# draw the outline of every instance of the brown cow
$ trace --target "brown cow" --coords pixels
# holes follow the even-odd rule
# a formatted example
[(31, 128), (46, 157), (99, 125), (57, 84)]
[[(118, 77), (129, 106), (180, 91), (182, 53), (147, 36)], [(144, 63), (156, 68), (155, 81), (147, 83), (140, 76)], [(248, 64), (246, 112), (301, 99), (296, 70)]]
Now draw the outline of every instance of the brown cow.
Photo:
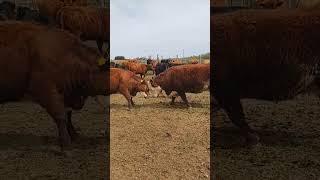
[(87, 4), (88, 3), (84, 0), (35, 0), (35, 3), (38, 9), (39, 9), (39, 13), (42, 19), (46, 19), (48, 24), (53, 25), (54, 25), (58, 22), (56, 22), (56, 17), (57, 13), (62, 7), (67, 6), (86, 6)]
[(60, 9), (67, 4), (62, 1), (58, 0), (36, 0), (35, 2), (38, 9), (39, 9), (39, 13), (41, 17), (46, 19), (50, 25), (54, 25), (55, 23), (55, 18), (58, 11)]
[(133, 73), (138, 74), (142, 77), (140, 78), (144, 78), (147, 72), (147, 66), (146, 64), (142, 64), (137, 62), (128, 62), (123, 64), (125, 69), (126, 69), (133, 72)]
[[(168, 96), (171, 92), (176, 91), (177, 93), (182, 99), (188, 107), (191, 107), (186, 97), (186, 93), (200, 93), (203, 91), (208, 89), (210, 85), (209, 83), (210, 77), (210, 65), (206, 64), (188, 64), (186, 65), (174, 66), (163, 72), (158, 75), (151, 80), (151, 83), (153, 87), (159, 86), (165, 91)], [(171, 104), (175, 104), (174, 103), (176, 96), (172, 96)]]
[[(134, 103), (132, 99), (135, 95), (136, 97), (137, 92), (143, 92), (148, 94), (149, 90), (148, 86), (146, 81), (136, 76), (133, 72), (125, 70), (118, 68), (110, 68), (110, 91), (105, 94), (108, 95), (119, 93), (121, 94), (127, 99), (128, 103), (128, 109), (130, 110), (134, 104)], [(103, 105), (102, 100), (98, 97), (94, 98), (98, 104), (102, 107), (103, 107)]]
[(76, 133), (71, 122), (71, 111), (67, 112), (69, 108), (76, 109), (81, 109), (87, 96), (103, 95), (108, 89), (108, 71), (104, 71), (98, 67), (97, 60), (101, 60), (100, 53), (94, 48), (85, 46), (78, 38), (71, 34), (60, 30), (24, 22), (8, 21), (0, 24), (0, 50), (0, 103), (12, 101), (21, 101), (25, 95), (32, 97), (33, 101), (41, 105), (52, 117), (55, 121), (58, 127), (61, 146), (62, 148), (69, 145), (72, 138), (76, 137)]
[(226, 15), (215, 15), (211, 16), (211, 31), (212, 42), (211, 47), (214, 60), (212, 61), (213, 73), (211, 77), (214, 84), (212, 93), (220, 105), (227, 113), (232, 122), (241, 129), (246, 136), (248, 141), (254, 143), (259, 142), (259, 137), (249, 126), (246, 121), (240, 99), (245, 98), (251, 98), (276, 101), (291, 99), (300, 93), (305, 91), (313, 82), (314, 77), (312, 74), (313, 69), (320, 58), (320, 48), (319, 44), (320, 40), (319, 32), (320, 28), (320, 11), (282, 10), (269, 10), (265, 11), (257, 10), (248, 10)]
[(83, 40), (96, 40), (97, 45), (100, 52), (103, 53), (102, 49), (104, 42), (109, 42), (110, 30), (110, 21), (109, 10), (106, 8), (87, 7), (71, 6), (66, 6), (62, 8), (57, 12), (56, 20), (60, 28), (67, 30), (79, 37)]

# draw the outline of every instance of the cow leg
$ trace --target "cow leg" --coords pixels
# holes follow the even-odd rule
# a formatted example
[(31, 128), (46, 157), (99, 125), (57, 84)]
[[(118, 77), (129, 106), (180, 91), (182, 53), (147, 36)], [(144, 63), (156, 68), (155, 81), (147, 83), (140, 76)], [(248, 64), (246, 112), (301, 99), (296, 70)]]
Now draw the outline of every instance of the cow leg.
[(94, 99), (101, 108), (103, 108), (104, 112), (106, 110), (106, 106), (105, 108), (103, 101), (100, 97), (96, 96), (95, 95)]
[(133, 97), (131, 97), (131, 102), (132, 106), (136, 106), (135, 105), (133, 101)]
[(37, 100), (42, 107), (45, 108), (49, 115), (54, 119), (58, 129), (59, 135), (59, 139), (61, 150), (63, 151), (65, 147), (68, 147), (71, 143), (71, 138), (68, 132), (66, 122), (66, 115), (64, 103), (64, 99), (62, 95), (58, 93), (58, 91), (53, 87), (39, 86), (36, 91), (32, 90), (33, 96), (37, 98)]
[(76, 131), (72, 123), (72, 110), (68, 110), (66, 113), (67, 125), (67, 129), (69, 133), (69, 136), (70, 134), (72, 140), (74, 140), (78, 138), (79, 136), (79, 135)]
[(128, 104), (128, 109), (131, 110), (133, 105), (132, 104), (133, 100), (132, 102), (132, 97), (129, 92), (128, 90), (123, 90), (125, 91), (120, 91), (121, 93), (121, 95), (122, 93), (127, 100)]
[(240, 128), (241, 132), (245, 135), (247, 142), (255, 144), (258, 143), (259, 139), (258, 135), (253, 131), (245, 120), (245, 118), (242, 105), (241, 106), (240, 98), (230, 97), (221, 97), (217, 96), (216, 99), (221, 106), (227, 113), (230, 119), (236, 126)]
[(103, 40), (99, 39), (96, 40), (97, 46), (98, 48), (100, 53), (102, 54), (103, 53), (102, 49), (103, 45)]
[(186, 94), (183, 92), (178, 92), (179, 95), (184, 102), (188, 107), (191, 107), (186, 97)]

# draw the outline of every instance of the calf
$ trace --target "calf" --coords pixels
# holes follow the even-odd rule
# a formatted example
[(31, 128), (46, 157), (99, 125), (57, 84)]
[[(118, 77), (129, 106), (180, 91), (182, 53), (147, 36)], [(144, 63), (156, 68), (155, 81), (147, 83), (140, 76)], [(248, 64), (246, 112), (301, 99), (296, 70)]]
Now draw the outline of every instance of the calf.
[[(170, 68), (166, 71), (161, 73), (152, 79), (151, 84), (154, 86), (160, 86), (166, 93), (168, 95), (175, 91), (182, 99), (187, 106), (190, 107), (190, 105), (186, 97), (186, 93), (200, 93), (205, 90), (209, 90), (210, 70), (210, 66), (207, 64), (190, 64), (186, 65), (175, 66)], [(176, 96), (172, 96), (171, 104), (175, 104), (174, 103)]]

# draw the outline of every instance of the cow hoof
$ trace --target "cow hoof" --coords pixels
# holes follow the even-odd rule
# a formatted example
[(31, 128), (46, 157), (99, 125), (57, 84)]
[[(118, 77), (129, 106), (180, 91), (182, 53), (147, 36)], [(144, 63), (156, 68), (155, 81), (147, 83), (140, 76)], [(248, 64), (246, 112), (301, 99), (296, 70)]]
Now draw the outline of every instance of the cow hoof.
[(127, 108), (127, 110), (131, 112), (132, 110), (132, 108)]

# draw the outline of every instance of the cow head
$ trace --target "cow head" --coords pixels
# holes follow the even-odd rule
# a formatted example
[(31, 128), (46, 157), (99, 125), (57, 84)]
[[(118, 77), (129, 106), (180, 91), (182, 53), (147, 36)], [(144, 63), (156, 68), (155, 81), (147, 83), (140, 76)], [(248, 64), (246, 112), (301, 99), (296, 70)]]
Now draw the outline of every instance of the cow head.
[(151, 79), (150, 81), (146, 81), (149, 89), (149, 94), (144, 94), (144, 96), (145, 98), (150, 97), (159, 97), (161, 94), (164, 95), (162, 92), (163, 91), (160, 86), (154, 86), (154, 81)]
[(149, 89), (147, 83), (147, 81), (143, 79), (139, 78), (141, 77), (134, 76), (134, 78), (132, 78), (133, 84), (132, 82), (133, 86), (131, 90), (130, 89), (130, 93), (133, 97), (134, 96), (138, 93), (136, 92), (140, 92), (144, 95), (145, 99), (147, 97), (149, 93)]
[(149, 83), (145, 80), (143, 78), (140, 82), (140, 83), (138, 87), (138, 91), (143, 93), (145, 99), (146, 98), (149, 96), (149, 92), (150, 90), (148, 84)]

